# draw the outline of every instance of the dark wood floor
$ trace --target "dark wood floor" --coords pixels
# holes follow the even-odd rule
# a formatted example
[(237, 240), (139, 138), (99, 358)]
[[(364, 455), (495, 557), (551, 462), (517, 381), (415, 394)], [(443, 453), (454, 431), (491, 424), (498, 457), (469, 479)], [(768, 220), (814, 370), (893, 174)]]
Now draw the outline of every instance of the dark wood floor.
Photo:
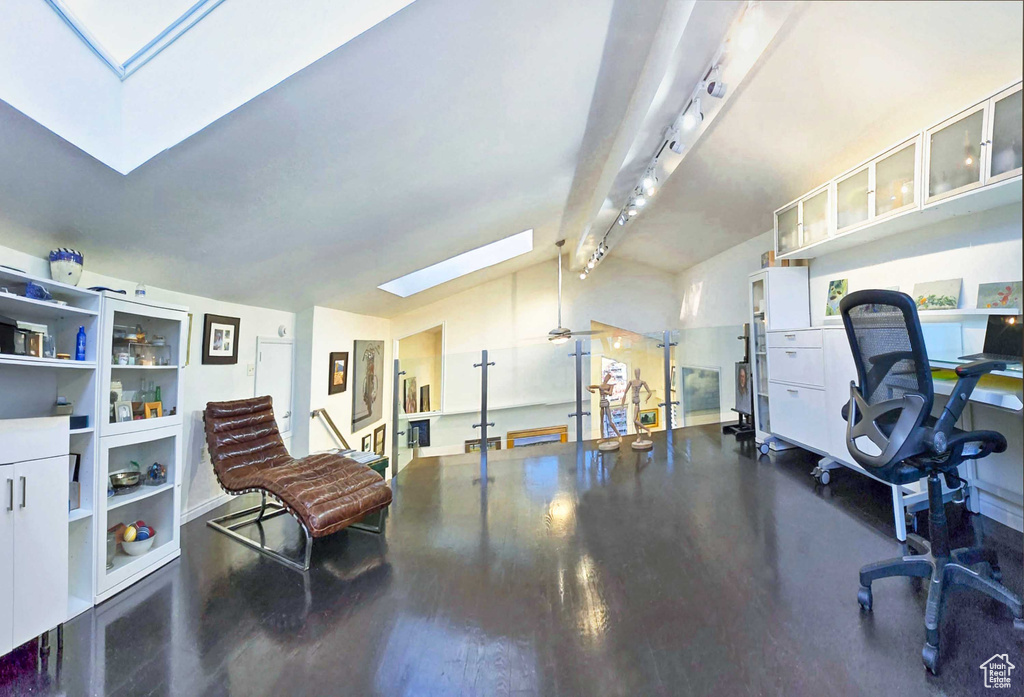
[[(184, 526), (182, 559), (68, 624), (62, 661), (51, 658), (41, 674), (27, 665), (13, 671), (0, 693), (90, 695), (872, 695), (968, 694), (984, 692), (979, 664), (997, 652), (1024, 657), (1024, 638), (1003, 608), (966, 592), (951, 596), (943, 629), (943, 674), (929, 677), (920, 662), (925, 591), (907, 578), (876, 582), (873, 615), (861, 614), (856, 599), (860, 565), (897, 554), (888, 489), (855, 473), (836, 471), (831, 486), (818, 488), (807, 474), (813, 462), (805, 453), (770, 461), (709, 425), (660, 435), (652, 455), (577, 453), (574, 446), (546, 446), (492, 455), (485, 480), (465, 456), (415, 464), (400, 474), (384, 536), (350, 531), (316, 543), (312, 569), (306, 577), (259, 557), (196, 521)], [(1021, 592), (1022, 535), (958, 509), (949, 513), (961, 545), (980, 535), (1000, 552), (1006, 585)], [(280, 518), (267, 525), (268, 537), (297, 555), (302, 543), (293, 522)]]

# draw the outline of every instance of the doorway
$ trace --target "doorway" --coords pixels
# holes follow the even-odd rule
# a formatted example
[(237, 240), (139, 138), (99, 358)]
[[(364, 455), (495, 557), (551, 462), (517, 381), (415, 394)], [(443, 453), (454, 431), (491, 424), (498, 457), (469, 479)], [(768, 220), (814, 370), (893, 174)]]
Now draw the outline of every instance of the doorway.
[(293, 363), (294, 345), (290, 339), (257, 337), (257, 355), (255, 385), (255, 396), (270, 395), (273, 399), (275, 416), (283, 439), (289, 437), (291, 432), (293, 385)]

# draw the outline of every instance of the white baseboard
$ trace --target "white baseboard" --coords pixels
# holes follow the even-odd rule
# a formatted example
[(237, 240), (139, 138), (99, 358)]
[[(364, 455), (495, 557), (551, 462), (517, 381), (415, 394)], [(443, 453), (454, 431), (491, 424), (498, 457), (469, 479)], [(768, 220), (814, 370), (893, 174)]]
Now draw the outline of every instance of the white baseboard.
[(1020, 532), (1024, 532), (1024, 517), (1020, 507), (982, 491), (979, 494), (980, 513)]
[(233, 499), (234, 497), (223, 492), (222, 494), (196, 507), (185, 512), (182, 517), (182, 525), (202, 516), (209, 512)]

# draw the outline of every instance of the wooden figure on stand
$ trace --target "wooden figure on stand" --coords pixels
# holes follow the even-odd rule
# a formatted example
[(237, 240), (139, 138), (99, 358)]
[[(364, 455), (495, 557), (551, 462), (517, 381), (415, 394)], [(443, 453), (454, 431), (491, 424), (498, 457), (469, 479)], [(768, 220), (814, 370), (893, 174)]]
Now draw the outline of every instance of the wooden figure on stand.
[(598, 440), (598, 449), (602, 451), (611, 451), (619, 449), (622, 437), (617, 428), (610, 414), (610, 403), (609, 398), (616, 386), (610, 383), (612, 376), (608, 371), (604, 376), (603, 381), (600, 385), (591, 385), (586, 388), (589, 392), (600, 394), (600, 413), (602, 433), (604, 424), (607, 423), (611, 430), (615, 434), (615, 438), (602, 438)]
[(650, 431), (641, 423), (640, 394), (641, 389), (647, 389), (645, 404), (649, 401), (653, 393), (648, 384), (640, 378), (640, 368), (635, 368), (634, 373), (634, 378), (626, 384), (621, 404), (625, 404), (626, 397), (631, 391), (634, 414), (634, 423), (637, 436), (631, 446), (635, 450), (652, 450), (653, 442), (644, 436), (650, 436)]

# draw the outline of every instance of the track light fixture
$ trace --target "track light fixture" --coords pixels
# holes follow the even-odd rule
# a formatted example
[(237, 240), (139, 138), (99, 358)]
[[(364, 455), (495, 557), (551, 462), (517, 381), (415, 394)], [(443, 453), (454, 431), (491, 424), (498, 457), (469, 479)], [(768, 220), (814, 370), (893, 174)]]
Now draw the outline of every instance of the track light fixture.
[(705, 88), (708, 95), (712, 97), (722, 99), (725, 95), (727, 87), (721, 80), (721, 69), (720, 65), (715, 65), (708, 79), (705, 83)]
[(704, 118), (701, 108), (701, 101), (698, 96), (692, 100), (690, 104), (683, 114), (681, 124), (683, 130), (691, 130), (697, 126)]

